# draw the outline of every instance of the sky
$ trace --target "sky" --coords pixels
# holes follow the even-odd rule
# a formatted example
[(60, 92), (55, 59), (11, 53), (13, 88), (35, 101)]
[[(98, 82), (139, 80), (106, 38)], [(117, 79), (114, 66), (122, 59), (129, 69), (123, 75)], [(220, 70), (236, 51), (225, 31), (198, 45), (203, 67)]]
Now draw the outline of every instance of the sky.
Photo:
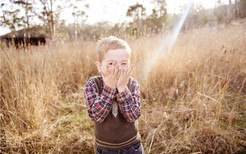
[[(107, 20), (114, 22), (118, 22), (126, 19), (125, 18), (125, 17), (128, 7), (135, 4), (138, 2), (144, 5), (146, 8), (147, 13), (151, 14), (153, 6), (154, 5), (150, 2), (153, 0), (88, 0), (90, 8), (88, 14), (89, 14), (89, 18), (88, 20), (92, 23), (96, 22), (94, 21), (99, 21), (100, 19)], [(170, 14), (176, 13), (180, 13), (182, 10), (183, 6), (187, 4), (189, 0), (166, 0), (167, 6), (167, 12)], [(193, 3), (198, 4), (202, 6), (207, 9), (216, 6), (216, 1), (218, 0), (193, 0)], [(223, 3), (227, 3), (228, 0), (222, 0)]]
[[(126, 17), (126, 13), (129, 6), (132, 5), (136, 4), (136, 2), (143, 4), (146, 9), (147, 14), (151, 14), (151, 11), (153, 7), (152, 0), (85, 0), (77, 4), (77, 7), (82, 9), (85, 10), (87, 15), (88, 15), (87, 22), (87, 23), (91, 24), (95, 23), (99, 21), (108, 21), (112, 23), (113, 24), (119, 22), (129, 21), (130, 19)], [(167, 6), (167, 11), (169, 14), (178, 13), (182, 13), (182, 8), (187, 4), (189, 0), (166, 0)], [(215, 2), (218, 0), (193, 0), (193, 4), (198, 4), (207, 9), (215, 7), (217, 3)], [(74, 20), (71, 14), (73, 9), (67, 8), (60, 14), (60, 18), (65, 20), (67, 24), (72, 23), (73, 23)], [(0, 27), (0, 35), (6, 34), (7, 33), (11, 31), (1, 26)], [(89, 4), (89, 9), (84, 9), (84, 4)], [(222, 3), (227, 4), (229, 0), (222, 0)], [(6, 0), (2, 0), (0, 1), (4, 1)], [(70, 1), (74, 1), (76, 0), (72, 0)], [(0, 14), (1, 16), (1, 12), (0, 10)]]

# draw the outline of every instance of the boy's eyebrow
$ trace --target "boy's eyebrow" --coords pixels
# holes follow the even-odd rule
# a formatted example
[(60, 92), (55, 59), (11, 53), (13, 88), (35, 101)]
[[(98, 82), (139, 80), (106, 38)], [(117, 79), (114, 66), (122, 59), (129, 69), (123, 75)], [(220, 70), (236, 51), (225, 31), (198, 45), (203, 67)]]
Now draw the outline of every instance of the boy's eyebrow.
[[(128, 62), (127, 58), (126, 60), (122, 60), (121, 62)], [(111, 62), (116, 60), (107, 60), (107, 62)]]
[(115, 60), (107, 60), (107, 62), (113, 61)]

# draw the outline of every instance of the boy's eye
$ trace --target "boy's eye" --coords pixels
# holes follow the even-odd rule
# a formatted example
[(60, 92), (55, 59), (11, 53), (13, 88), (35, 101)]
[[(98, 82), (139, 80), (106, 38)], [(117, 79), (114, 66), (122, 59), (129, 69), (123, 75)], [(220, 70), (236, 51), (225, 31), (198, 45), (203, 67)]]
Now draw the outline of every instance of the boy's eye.
[(113, 65), (113, 63), (108, 63), (108, 65)]
[(127, 65), (127, 63), (122, 63), (122, 65)]

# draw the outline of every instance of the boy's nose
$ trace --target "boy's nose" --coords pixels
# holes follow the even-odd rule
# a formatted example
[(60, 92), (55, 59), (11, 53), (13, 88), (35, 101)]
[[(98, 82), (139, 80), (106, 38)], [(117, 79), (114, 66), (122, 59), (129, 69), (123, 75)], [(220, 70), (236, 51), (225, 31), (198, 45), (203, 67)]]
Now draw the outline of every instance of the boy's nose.
[(118, 69), (122, 69), (122, 67), (119, 63), (117, 66)]

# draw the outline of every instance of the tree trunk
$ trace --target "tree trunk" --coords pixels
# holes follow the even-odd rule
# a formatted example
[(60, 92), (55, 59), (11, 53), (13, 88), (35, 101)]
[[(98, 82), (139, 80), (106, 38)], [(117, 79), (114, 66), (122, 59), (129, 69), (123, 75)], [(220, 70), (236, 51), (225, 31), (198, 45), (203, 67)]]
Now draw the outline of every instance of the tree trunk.
[(50, 6), (51, 4), (50, 9), (50, 31), (51, 39), (53, 40), (55, 36), (55, 27), (53, 15), (53, 0), (50, 0)]
[(239, 7), (238, 0), (235, 0), (235, 17), (238, 18), (239, 16)]
[(233, 18), (232, 11), (232, 4), (231, 0), (229, 0), (229, 4), (227, 10), (227, 22), (231, 22), (232, 18)]
[(241, 18), (245, 18), (246, 16), (246, 0), (240, 0), (239, 7), (239, 15)]

